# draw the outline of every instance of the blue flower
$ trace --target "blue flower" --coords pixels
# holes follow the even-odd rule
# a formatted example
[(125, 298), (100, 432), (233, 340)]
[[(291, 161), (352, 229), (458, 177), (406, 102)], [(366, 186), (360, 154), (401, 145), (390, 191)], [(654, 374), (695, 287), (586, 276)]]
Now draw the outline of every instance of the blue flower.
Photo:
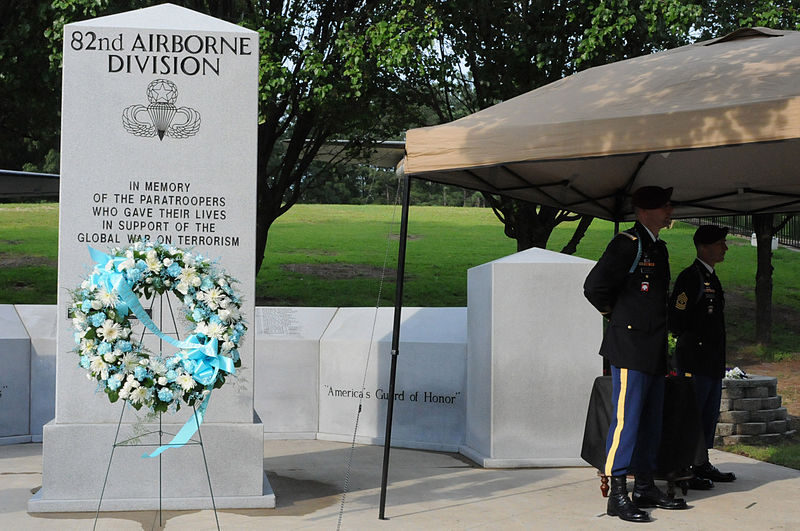
[(137, 282), (141, 279), (142, 275), (142, 271), (137, 268), (128, 268), (126, 272), (127, 277), (130, 282)]
[(212, 314), (210, 318), (210, 323), (217, 324), (221, 324), (222, 322), (220, 318), (219, 318), (217, 314)]
[(168, 370), (165, 375), (165, 376), (170, 383), (175, 381), (177, 377), (177, 375), (176, 371), (172, 370)]
[(207, 291), (214, 287), (214, 283), (211, 277), (205, 276), (202, 280), (200, 288), (205, 291)]
[(167, 388), (163, 388), (159, 390), (158, 395), (159, 400), (163, 402), (170, 402), (172, 401), (174, 396), (172, 391)]
[(144, 367), (140, 365), (141, 366), (137, 366), (134, 370), (134, 377), (138, 380), (140, 381), (146, 379), (149, 375), (149, 374), (148, 370)]
[(176, 262), (173, 262), (166, 270), (166, 271), (170, 276), (174, 278), (178, 277), (181, 273), (182, 269), (180, 265)]
[(80, 366), (84, 369), (88, 370), (90, 368), (91, 362), (88, 356), (84, 355), (83, 354), (80, 358)]
[(180, 356), (176, 355), (166, 360), (166, 365), (168, 369), (172, 369), (177, 366), (180, 362), (181, 360)]
[(209, 311), (203, 307), (197, 306), (192, 313), (192, 317), (196, 322), (204, 321), (209, 314)]
[(188, 359), (184, 360), (183, 360), (182, 364), (185, 371), (190, 374), (193, 374), (196, 368), (196, 364), (193, 360)]
[(147, 269), (147, 265), (145, 261), (141, 259), (138, 259), (136, 263), (136, 268), (142, 271), (148, 270)]
[(132, 350), (132, 345), (129, 341), (125, 340), (119, 340), (116, 342), (116, 346), (120, 351), (124, 352), (128, 352)]
[(240, 356), (238, 350), (231, 350), (230, 353), (231, 358), (234, 362), (238, 362), (240, 358)]
[(107, 383), (107, 387), (113, 391), (116, 391), (121, 385), (121, 381), (122, 381), (121, 377), (116, 377), (116, 376), (108, 379)]
[(102, 325), (106, 319), (106, 316), (104, 312), (100, 312), (90, 315), (89, 320), (94, 327), (98, 327)]
[(84, 299), (86, 300), (83, 300), (81, 306), (81, 310), (85, 313), (89, 312), (92, 308), (91, 303), (88, 299)]
[(97, 350), (98, 355), (103, 355), (107, 353), (111, 352), (112, 349), (110, 344), (106, 342), (103, 342), (98, 345)]

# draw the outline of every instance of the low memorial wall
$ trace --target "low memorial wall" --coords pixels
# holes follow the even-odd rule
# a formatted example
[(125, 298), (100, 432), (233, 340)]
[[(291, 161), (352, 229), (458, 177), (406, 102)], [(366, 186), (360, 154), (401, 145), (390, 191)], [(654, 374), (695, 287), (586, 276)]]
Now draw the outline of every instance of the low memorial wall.
[[(469, 307), (452, 308), (404, 308), (402, 312), (392, 440), (394, 446), (462, 453), (484, 467), (584, 466), (580, 456), (583, 423), (592, 382), (601, 371), (601, 358), (596, 354), (602, 332), (601, 317), (582, 299), (581, 284), (593, 262), (534, 248), (472, 269), (468, 276)], [(267, 439), (323, 439), (370, 444), (383, 444), (388, 397), (393, 308), (342, 308), (258, 307), (250, 327), (256, 347), (251, 367), (242, 367), (243, 381), (230, 383), (254, 388), (253, 405)], [(0, 407), (10, 419), (0, 423), (0, 444), (41, 440), (42, 426), (54, 416), (56, 310), (55, 306), (22, 306), (0, 305), (0, 362), (14, 369), (0, 370)], [(104, 402), (104, 395), (84, 398)], [(209, 414), (219, 405), (212, 403)]]

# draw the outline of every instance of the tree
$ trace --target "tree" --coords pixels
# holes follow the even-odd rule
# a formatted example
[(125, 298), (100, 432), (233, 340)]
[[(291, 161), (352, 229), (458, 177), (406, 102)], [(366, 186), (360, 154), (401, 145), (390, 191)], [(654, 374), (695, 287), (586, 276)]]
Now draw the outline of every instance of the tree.
[[(442, 25), (438, 40), (424, 60), (424, 70), (417, 88), (419, 100), (427, 104), (440, 123), (490, 106), (560, 79), (581, 69), (639, 55), (690, 42), (689, 29), (700, 12), (700, 6), (676, 0), (602, 1), (593, 3), (571, 0), (558, 2), (540, 1), (485, 0), (481, 1), (456, 0), (434, 3)], [(592, 219), (561, 210), (484, 193), (487, 202), (505, 226), (505, 234), (517, 240), (518, 251), (534, 246), (545, 247), (553, 229), (561, 222), (582, 219), (575, 234), (563, 251), (572, 253)]]
[(58, 93), (60, 89), (59, 76), (49, 69), (48, 43), (45, 34), (50, 22), (50, 1), (34, 2), (3, 2), (0, 6), (0, 106), (0, 168), (4, 169), (53, 172), (57, 170), (57, 158), (59, 123)]

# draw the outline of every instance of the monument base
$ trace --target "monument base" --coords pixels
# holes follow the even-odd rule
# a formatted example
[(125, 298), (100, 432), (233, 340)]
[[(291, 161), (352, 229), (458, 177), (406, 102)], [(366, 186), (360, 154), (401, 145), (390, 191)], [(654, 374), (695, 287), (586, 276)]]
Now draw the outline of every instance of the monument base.
[[(129, 445), (113, 447), (117, 424), (58, 424), (53, 421), (44, 426), (43, 465), (43, 486), (28, 503), (28, 512), (54, 512), (95, 511), (102, 493), (101, 511), (158, 509), (160, 488), (162, 510), (211, 509), (212, 505), (208, 483), (210, 479), (217, 508), (275, 508), (275, 496), (263, 470), (263, 426), (259, 421), (251, 424), (233, 423), (204, 423), (200, 427), (203, 445), (193, 444), (167, 450), (158, 458), (143, 458), (142, 454), (152, 452), (157, 447), (158, 434), (143, 435)], [(149, 423), (139, 425), (122, 423), (117, 441), (127, 440), (139, 434), (158, 430), (158, 425)], [(182, 425), (164, 423), (161, 428), (167, 433), (176, 434)], [(165, 435), (161, 441), (167, 444), (172, 437)], [(108, 478), (103, 492), (103, 483), (108, 469)], [(203, 457), (203, 450), (207, 461), (207, 472)], [(110, 469), (108, 462), (114, 449)], [(196, 433), (193, 440), (199, 440)]]
[[(126, 511), (159, 510), (159, 506), (163, 510), (200, 510), (213, 508), (210, 496), (185, 498), (165, 497), (160, 500), (156, 497), (150, 498), (102, 499), (101, 512), (114, 511)], [(39, 490), (28, 502), (28, 513), (74, 512), (92, 512), (97, 511), (98, 499), (91, 499), (77, 500), (67, 499), (63, 500), (45, 499), (43, 491)], [(214, 496), (214, 501), (217, 509), (226, 509), (275, 508), (275, 497), (265, 471), (263, 477), (263, 495), (256, 496)]]
[(484, 455), (480, 452), (468, 446), (461, 446), (458, 450), (459, 453), (483, 468), (524, 468), (577, 467), (586, 467), (586, 463), (581, 457), (553, 457), (531, 458), (494, 458)]

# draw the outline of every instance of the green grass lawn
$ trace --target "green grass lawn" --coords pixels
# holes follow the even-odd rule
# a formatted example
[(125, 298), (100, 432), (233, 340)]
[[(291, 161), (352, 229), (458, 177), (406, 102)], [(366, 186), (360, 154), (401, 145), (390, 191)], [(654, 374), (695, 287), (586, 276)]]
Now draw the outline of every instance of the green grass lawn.
[[(394, 304), (400, 208), (392, 206), (326, 205), (296, 205), (271, 227), (264, 264), (256, 280), (257, 304), (296, 306), (376, 306), (380, 293), (380, 306)], [(504, 235), (503, 228), (490, 209), (411, 206), (404, 301), (407, 306), (466, 306), (467, 269), (516, 252), (515, 242)], [(774, 342), (769, 348), (752, 345), (756, 249), (744, 238), (730, 237), (727, 259), (717, 270), (728, 295), (729, 338), (733, 347), (764, 356), (789, 357), (797, 350), (800, 307), (800, 253), (781, 248), (774, 253)], [(57, 291), (56, 278), (58, 204), (51, 203), (32, 204), (0, 204), (0, 303), (55, 304)], [(673, 277), (694, 259), (693, 227), (678, 222), (674, 228), (661, 233), (669, 248)], [(613, 234), (613, 223), (596, 220), (590, 227), (575, 254), (597, 260)], [(559, 251), (572, 235), (574, 223), (557, 226), (547, 247)]]

